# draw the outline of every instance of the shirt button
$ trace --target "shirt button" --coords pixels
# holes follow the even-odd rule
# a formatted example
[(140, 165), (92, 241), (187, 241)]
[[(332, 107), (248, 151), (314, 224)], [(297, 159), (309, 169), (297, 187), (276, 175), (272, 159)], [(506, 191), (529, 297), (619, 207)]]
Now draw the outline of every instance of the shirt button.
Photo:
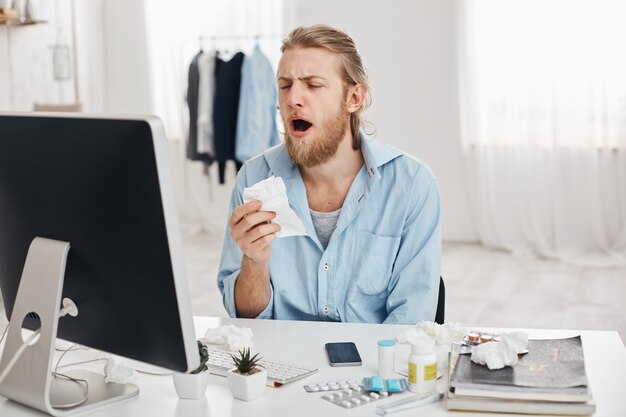
[(325, 263), (323, 268), (326, 272), (327, 271), (329, 270), (329, 266), (328, 263)]
[(327, 314), (328, 314), (329, 310), (329, 308), (326, 304), (323, 309), (324, 313)]

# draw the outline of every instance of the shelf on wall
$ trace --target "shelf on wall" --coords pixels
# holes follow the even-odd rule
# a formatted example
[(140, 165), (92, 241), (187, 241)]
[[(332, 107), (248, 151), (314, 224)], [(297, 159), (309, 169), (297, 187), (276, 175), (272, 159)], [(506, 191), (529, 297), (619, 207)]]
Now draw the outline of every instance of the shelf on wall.
[(0, 16), (0, 25), (15, 26), (23, 26), (48, 23), (46, 22), (48, 21), (35, 19), (27, 20), (11, 19), (1, 18)]

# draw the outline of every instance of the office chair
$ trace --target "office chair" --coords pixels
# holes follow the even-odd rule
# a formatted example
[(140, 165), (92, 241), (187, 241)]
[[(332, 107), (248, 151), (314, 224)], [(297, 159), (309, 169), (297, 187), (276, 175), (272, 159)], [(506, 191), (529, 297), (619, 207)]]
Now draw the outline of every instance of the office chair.
[(440, 277), (440, 280), (438, 296), (438, 301), (435, 318), (435, 323), (442, 325), (444, 324), (445, 302), (445, 286), (442, 277)]

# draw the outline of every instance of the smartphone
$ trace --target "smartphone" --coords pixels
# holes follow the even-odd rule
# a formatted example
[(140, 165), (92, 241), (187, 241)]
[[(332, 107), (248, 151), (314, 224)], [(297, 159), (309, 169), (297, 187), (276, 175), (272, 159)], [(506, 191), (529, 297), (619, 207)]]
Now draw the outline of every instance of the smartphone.
[(337, 342), (335, 343), (326, 343), (325, 346), (330, 365), (335, 367), (344, 366), (358, 366), (362, 365), (362, 361), (356, 346), (353, 342)]

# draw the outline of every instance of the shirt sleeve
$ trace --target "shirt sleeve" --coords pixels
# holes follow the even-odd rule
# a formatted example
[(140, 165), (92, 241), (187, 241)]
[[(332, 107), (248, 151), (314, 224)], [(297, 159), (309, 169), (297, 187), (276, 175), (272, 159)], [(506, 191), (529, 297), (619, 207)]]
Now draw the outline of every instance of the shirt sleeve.
[(433, 322), (437, 306), (440, 271), (441, 247), (440, 220), (440, 199), (436, 181), (431, 172), (426, 168), (422, 168), (416, 175), (413, 191), (405, 220), (400, 246), (397, 254), (388, 288), (389, 293), (387, 301), (388, 316), (383, 323), (406, 324), (415, 324), (424, 320)]
[[(230, 236), (230, 225), (228, 224), (226, 229), (217, 280), (217, 284), (222, 296), (222, 300), (227, 313), (232, 319), (237, 317), (234, 293), (235, 285), (241, 269), (241, 263), (244, 255), (235, 242)], [(244, 165), (238, 174), (235, 187), (233, 190), (229, 208), (228, 218), (229, 220), (234, 209), (243, 203), (242, 195), (245, 184), (245, 176), (246, 166)], [(269, 319), (273, 318), (274, 291), (270, 280), (270, 299), (267, 306), (256, 318)]]

